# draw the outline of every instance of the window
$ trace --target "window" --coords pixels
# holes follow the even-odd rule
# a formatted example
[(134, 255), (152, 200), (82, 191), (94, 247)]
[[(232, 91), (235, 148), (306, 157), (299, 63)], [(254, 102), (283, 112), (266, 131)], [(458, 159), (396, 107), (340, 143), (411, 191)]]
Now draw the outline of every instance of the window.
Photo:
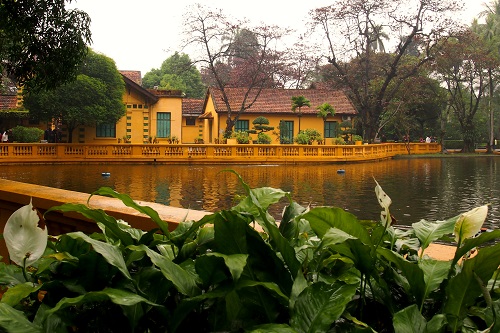
[(159, 138), (165, 138), (170, 137), (171, 133), (171, 114), (167, 112), (158, 112), (157, 115), (157, 132), (156, 136)]
[(96, 137), (109, 137), (113, 138), (116, 137), (116, 124), (102, 123), (104, 124), (98, 124), (96, 127)]
[(338, 123), (335, 121), (327, 121), (325, 122), (324, 123), (324, 137), (327, 138), (333, 138), (337, 137), (338, 127)]
[(293, 139), (294, 123), (293, 121), (289, 121), (281, 120), (280, 123), (280, 143), (282, 144), (286, 144), (293, 143)]
[(186, 126), (192, 126), (196, 125), (196, 118), (186, 118)]
[(236, 132), (241, 131), (248, 131), (249, 129), (249, 120), (237, 120), (235, 124), (235, 130)]

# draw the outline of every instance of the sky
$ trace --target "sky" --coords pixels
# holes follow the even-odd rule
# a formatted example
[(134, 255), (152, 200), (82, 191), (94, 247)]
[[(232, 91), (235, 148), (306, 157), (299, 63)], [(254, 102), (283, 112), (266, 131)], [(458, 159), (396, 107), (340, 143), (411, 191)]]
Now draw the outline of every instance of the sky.
[[(262, 22), (287, 27), (297, 28), (304, 24), (309, 10), (331, 4), (334, 0), (310, 0), (306, 1), (274, 0), (254, 0), (250, 1), (220, 0), (212, 0), (207, 4), (206, 0), (75, 0), (68, 7), (81, 9), (91, 17), (92, 49), (113, 59), (119, 70), (136, 70), (141, 71), (142, 76), (152, 69), (161, 67), (162, 62), (172, 55), (175, 51), (182, 52), (180, 48), (182, 29), (182, 18), (191, 4), (200, 3), (213, 9), (222, 9), (225, 14), (238, 19), (246, 18), (255, 24)], [(464, 11), (460, 15), (463, 22), (468, 24), (484, 9), (482, 0), (459, 0), (464, 2)]]

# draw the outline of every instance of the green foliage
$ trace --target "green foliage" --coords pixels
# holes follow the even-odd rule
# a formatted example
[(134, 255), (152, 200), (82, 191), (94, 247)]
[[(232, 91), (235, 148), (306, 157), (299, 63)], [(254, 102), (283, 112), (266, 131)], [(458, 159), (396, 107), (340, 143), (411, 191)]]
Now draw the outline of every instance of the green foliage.
[(260, 144), (270, 144), (272, 142), (272, 138), (268, 135), (266, 133), (260, 132), (262, 133), (258, 133), (257, 138), (257, 142)]
[(56, 87), (62, 83), (71, 81), (75, 78), (79, 64), (83, 61), (87, 53), (87, 44), (91, 43), (90, 18), (86, 13), (79, 10), (66, 10), (66, 1), (52, 0), (41, 1), (33, 0), (7, 0), (0, 2), (0, 32), (1, 36), (0, 51), (0, 72), (16, 79), (17, 83), (28, 89), (36, 90)]
[(305, 130), (301, 130), (297, 135), (295, 138), (295, 142), (299, 144), (307, 145), (311, 145), (314, 141), (320, 142), (322, 139), (320, 132), (315, 129), (307, 129)]
[(184, 92), (188, 98), (202, 98), (205, 93), (205, 88), (202, 82), (200, 73), (187, 54), (185, 54), (176, 52), (163, 62), (160, 69), (153, 69), (144, 75), (142, 82), (143, 87), (151, 89), (158, 86), (158, 89), (163, 89), (180, 90)]
[(269, 121), (266, 117), (260, 116), (256, 118), (252, 123), (254, 125), (253, 130), (252, 132), (259, 133), (270, 131), (274, 130), (274, 127), (270, 126), (269, 125)]
[(12, 137), (13, 141), (23, 143), (32, 143), (41, 142), (39, 141), (43, 138), (44, 132), (44, 131), (38, 128), (33, 127), (29, 127), (17, 126), (12, 129)]
[[(67, 204), (49, 209), (45, 214), (55, 211), (82, 215), (96, 222), (103, 232), (90, 235), (75, 231), (50, 239), (44, 257), (26, 271), (28, 283), (17, 265), (0, 264), (0, 283), (8, 288), (0, 303), (0, 327), (10, 332), (118, 331), (123, 332), (248, 332), (456, 332), (497, 331), (496, 315), (500, 296), (495, 285), (500, 259), (499, 229), (462, 240), (452, 261), (438, 261), (425, 256), (429, 244), (448, 238), (460, 220), (462, 230), (469, 230), (469, 219), (477, 227), (477, 210), (483, 217), (487, 205), (444, 221), (420, 221), (405, 231), (377, 221), (363, 221), (343, 209), (332, 207), (305, 208), (293, 202), (289, 193), (269, 187), (251, 189), (237, 173), (230, 171), (238, 177), (246, 195), (235, 207), (207, 215), (199, 221), (184, 221), (171, 231), (154, 210), (136, 203), (128, 196), (104, 187), (94, 193), (120, 199), (127, 206), (147, 215), (158, 225), (157, 229), (146, 231), (136, 229), (98, 209), (79, 204)], [(377, 184), (376, 194), (382, 208), (381, 221), (388, 219), (391, 200)], [(278, 220), (269, 213), (270, 207), (284, 201), (286, 206)], [(481, 248), (472, 258), (469, 252)]]
[(81, 125), (94, 125), (102, 123), (115, 123), (125, 114), (126, 110), (122, 100), (125, 87), (123, 80), (113, 60), (105, 56), (89, 51), (85, 63), (81, 66), (79, 74), (74, 82), (65, 84), (53, 90), (36, 92), (27, 92), (24, 97), (24, 105), (29, 111), (32, 118), (46, 121), (50, 121), (54, 118), (61, 118), (68, 129), (69, 142), (71, 142), (73, 130)]
[(352, 135), (352, 141), (363, 141), (363, 140), (362, 136), (358, 135)]
[(239, 144), (248, 144), (250, 141), (249, 133), (245, 131), (238, 131), (234, 132), (234, 137)]
[(335, 145), (343, 145), (347, 144), (345, 140), (341, 137), (335, 137), (337, 138), (332, 138), (332, 144)]

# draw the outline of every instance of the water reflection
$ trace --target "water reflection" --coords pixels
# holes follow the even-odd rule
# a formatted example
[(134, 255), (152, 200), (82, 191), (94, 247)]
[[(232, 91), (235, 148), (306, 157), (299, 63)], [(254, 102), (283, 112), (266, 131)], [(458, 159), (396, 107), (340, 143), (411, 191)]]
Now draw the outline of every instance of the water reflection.
[[(409, 225), (422, 219), (433, 220), (444, 219), (486, 203), (492, 203), (487, 224), (491, 228), (500, 221), (499, 203), (500, 191), (498, 184), (499, 159), (494, 157), (479, 157), (475, 158), (461, 158), (394, 160), (373, 163), (299, 166), (291, 165), (242, 166), (156, 165), (44, 165), (4, 166), (0, 167), (0, 177), (25, 182), (89, 193), (102, 186), (109, 186), (120, 192), (129, 194), (136, 200), (157, 202), (172, 206), (213, 211), (232, 207), (236, 196), (244, 193), (234, 174), (220, 171), (229, 168), (237, 171), (252, 188), (268, 186), (291, 192), (294, 200), (303, 205), (317, 206), (322, 205), (341, 207), (364, 219), (377, 219), (380, 211), (374, 192), (374, 177), (393, 200), (391, 211), (400, 224)], [(272, 212), (277, 216), (281, 211), (284, 203), (275, 207)], [(110, 172), (109, 177), (103, 177), (101, 172)], [(344, 169), (346, 173), (338, 174), (337, 169)]]

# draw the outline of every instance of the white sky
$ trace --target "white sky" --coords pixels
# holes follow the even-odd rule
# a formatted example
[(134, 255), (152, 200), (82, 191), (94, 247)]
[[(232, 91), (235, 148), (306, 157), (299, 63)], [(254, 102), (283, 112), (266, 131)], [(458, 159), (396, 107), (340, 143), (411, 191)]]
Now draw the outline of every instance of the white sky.
[[(163, 61), (177, 51), (181, 52), (180, 47), (180, 40), (183, 28), (182, 23), (182, 18), (188, 6), (196, 3), (200, 3), (213, 9), (224, 9), (224, 13), (234, 18), (241, 19), (247, 18), (256, 25), (261, 22), (298, 29), (303, 24), (309, 10), (331, 4), (334, 0), (310, 0), (306, 1), (274, 0), (253, 0), (249, 1), (227, 0), (212, 0), (208, 3), (204, 0), (75, 0), (69, 7), (78, 8), (88, 13), (92, 20), (91, 27), (93, 42), (91, 46), (94, 51), (101, 53), (113, 59), (119, 70), (140, 70), (143, 77), (151, 69), (160, 67)], [(464, 4), (463, 22), (468, 24), (484, 9), (482, 0), (462, 0)]]

